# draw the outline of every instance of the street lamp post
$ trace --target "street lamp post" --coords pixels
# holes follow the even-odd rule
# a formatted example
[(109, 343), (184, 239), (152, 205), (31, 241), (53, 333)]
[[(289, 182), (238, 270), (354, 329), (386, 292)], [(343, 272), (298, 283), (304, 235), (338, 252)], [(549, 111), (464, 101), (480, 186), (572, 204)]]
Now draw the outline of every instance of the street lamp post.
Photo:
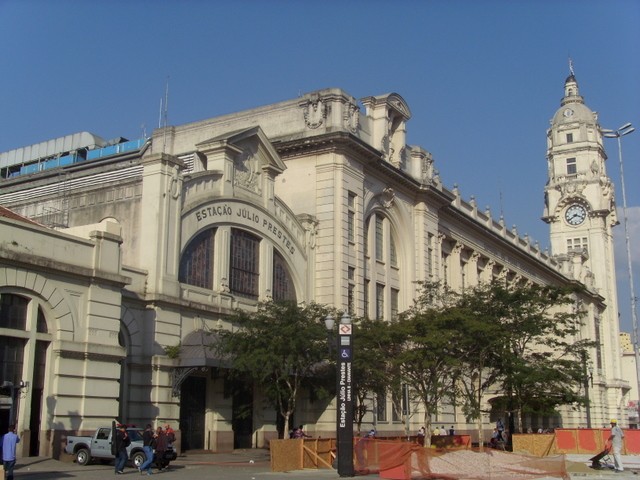
[[(337, 448), (337, 459), (338, 473), (340, 477), (354, 477), (353, 452), (353, 415), (352, 372), (353, 352), (351, 316), (345, 311), (338, 326), (336, 350), (337, 354), (336, 399), (336, 426)], [(325, 324), (327, 330), (332, 331), (336, 320), (330, 315), (326, 315)]]
[[(605, 138), (617, 138), (620, 173), (622, 197), (623, 201), (623, 221), (624, 227), (628, 274), (630, 293), (634, 349), (636, 368), (637, 394), (640, 399), (640, 357), (638, 333), (637, 304), (634, 287), (630, 243), (628, 228), (627, 203), (624, 176), (622, 149), (621, 138), (635, 131), (631, 123), (627, 123), (615, 130), (604, 129), (600, 130)], [(636, 413), (640, 416), (640, 412)]]
[(592, 426), (590, 396), (589, 388), (593, 386), (593, 367), (590, 365), (587, 366), (585, 356), (585, 374), (584, 383), (586, 402), (586, 414), (587, 428), (592, 428)]

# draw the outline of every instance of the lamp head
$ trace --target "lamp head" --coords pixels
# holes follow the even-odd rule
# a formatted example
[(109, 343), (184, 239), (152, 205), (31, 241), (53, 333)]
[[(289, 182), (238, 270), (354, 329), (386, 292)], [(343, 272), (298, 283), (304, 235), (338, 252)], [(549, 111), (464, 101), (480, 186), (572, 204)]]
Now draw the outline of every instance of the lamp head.
[(334, 317), (330, 314), (328, 314), (325, 318), (324, 323), (325, 321), (325, 326), (328, 331), (332, 331), (335, 325), (335, 321)]
[(345, 311), (342, 316), (340, 322), (340, 324), (345, 325), (350, 325), (351, 323), (351, 317), (348, 312)]

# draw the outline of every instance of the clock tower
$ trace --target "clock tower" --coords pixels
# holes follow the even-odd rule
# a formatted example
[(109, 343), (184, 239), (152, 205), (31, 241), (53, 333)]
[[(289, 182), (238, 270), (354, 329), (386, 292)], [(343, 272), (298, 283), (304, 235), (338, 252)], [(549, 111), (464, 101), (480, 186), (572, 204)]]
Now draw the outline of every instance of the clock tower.
[(602, 308), (587, 314), (584, 333), (599, 345), (590, 359), (590, 365), (595, 371), (594, 382), (596, 391), (607, 405), (620, 405), (622, 391), (618, 388), (607, 388), (621, 383), (618, 311), (612, 229), (618, 223), (615, 206), (614, 187), (606, 172), (605, 163), (607, 158), (603, 145), (603, 138), (597, 114), (586, 106), (579, 90), (572, 67), (564, 85), (564, 96), (547, 132), (547, 147), (548, 179), (545, 189), (545, 204), (543, 220), (550, 225), (550, 240), (552, 253), (562, 266), (563, 272), (569, 277), (581, 282), (604, 298)]

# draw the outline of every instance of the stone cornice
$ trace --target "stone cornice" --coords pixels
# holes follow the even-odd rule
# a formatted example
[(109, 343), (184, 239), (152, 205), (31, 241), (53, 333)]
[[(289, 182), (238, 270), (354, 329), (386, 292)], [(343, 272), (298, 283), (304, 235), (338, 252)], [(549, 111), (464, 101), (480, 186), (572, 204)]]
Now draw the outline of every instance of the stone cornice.
[(97, 361), (107, 363), (116, 363), (126, 357), (126, 352), (124, 348), (119, 346), (108, 346), (103, 344), (87, 343), (79, 343), (59, 340), (53, 342), (52, 347), (53, 352), (61, 358), (69, 359)]
[(62, 273), (72, 276), (79, 276), (94, 281), (98, 280), (102, 283), (114, 285), (120, 288), (131, 283), (131, 278), (121, 275), (79, 266), (57, 261), (51, 258), (38, 256), (37, 255), (17, 252), (6, 248), (0, 245), (0, 257), (4, 263), (10, 263), (31, 270), (38, 270), (58, 275)]

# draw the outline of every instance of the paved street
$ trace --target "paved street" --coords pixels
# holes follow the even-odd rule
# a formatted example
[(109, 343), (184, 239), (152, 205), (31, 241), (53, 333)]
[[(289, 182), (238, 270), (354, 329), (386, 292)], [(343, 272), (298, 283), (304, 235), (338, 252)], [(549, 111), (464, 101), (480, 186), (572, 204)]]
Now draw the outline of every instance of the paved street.
[[(169, 480), (173, 479), (204, 480), (218, 479), (231, 480), (274, 480), (278, 479), (297, 480), (333, 479), (339, 478), (334, 470), (306, 470), (282, 473), (271, 472), (268, 450), (242, 450), (231, 453), (223, 454), (202, 453), (183, 455), (170, 465), (169, 470), (155, 473), (159, 479)], [(19, 460), (15, 473), (16, 480), (22, 479), (35, 480), (73, 479), (99, 480), (115, 477), (113, 465), (92, 464), (83, 467), (69, 461), (58, 461), (40, 457), (34, 457)], [(585, 466), (589, 456), (585, 455), (567, 455), (571, 479), (595, 480), (628, 479), (640, 479), (640, 475), (635, 475), (634, 471), (640, 470), (640, 456), (626, 456), (623, 461), (629, 469), (622, 474), (617, 474), (612, 471), (604, 470), (596, 471)], [(117, 478), (141, 478), (136, 469), (128, 467), (125, 471), (127, 477), (118, 474)], [(379, 478), (377, 474), (359, 478)]]

